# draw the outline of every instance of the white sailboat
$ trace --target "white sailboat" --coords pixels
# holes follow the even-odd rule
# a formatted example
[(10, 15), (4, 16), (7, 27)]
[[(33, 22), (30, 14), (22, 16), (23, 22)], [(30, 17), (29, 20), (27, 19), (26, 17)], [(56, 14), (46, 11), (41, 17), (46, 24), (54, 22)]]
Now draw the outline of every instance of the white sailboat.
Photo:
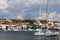
[(45, 32), (45, 36), (55, 36), (59, 34), (59, 32), (54, 32), (50, 30), (49, 30)]
[(38, 36), (40, 35), (43, 36), (44, 35), (44, 31), (43, 33), (42, 29), (36, 29), (36, 32), (34, 34)]
[[(38, 31), (33, 34), (35, 35), (39, 35), (39, 36), (43, 35), (46, 36), (50, 36), (59, 35), (59, 32), (55, 32), (57, 31), (53, 32), (52, 30), (45, 30), (43, 33), (42, 29), (39, 29)], [(47, 17), (48, 9), (48, 0), (47, 0), (47, 4), (46, 15), (46, 19), (47, 21)], [(41, 8), (41, 7), (40, 6), (40, 8)]]
[[(37, 31), (33, 33), (35, 34), (33, 35), (38, 35), (36, 36), (42, 35), (40, 36), (44, 35), (44, 33), (41, 27), (39, 30), (39, 28), (35, 30)], [(40, 18), (41, 14), (40, 16), (41, 10), (41, 0), (40, 2), (40, 6), (39, 11), (40, 9), (39, 14), (39, 16), (37, 20), (40, 24), (40, 20), (39, 22)]]

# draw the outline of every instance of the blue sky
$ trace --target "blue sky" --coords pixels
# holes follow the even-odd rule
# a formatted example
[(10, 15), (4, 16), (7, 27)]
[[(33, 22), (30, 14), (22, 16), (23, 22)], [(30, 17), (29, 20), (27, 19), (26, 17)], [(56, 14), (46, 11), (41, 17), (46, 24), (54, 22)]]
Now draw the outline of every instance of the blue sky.
[[(0, 18), (8, 18), (13, 19), (18, 18), (23, 19), (36, 18), (42, 19), (46, 19), (46, 12), (47, 4), (47, 0), (4, 0), (0, 0)], [(48, 19), (49, 20), (59, 20), (60, 22), (60, 0), (48, 0), (49, 1), (48, 4), (48, 17), (47, 15)]]

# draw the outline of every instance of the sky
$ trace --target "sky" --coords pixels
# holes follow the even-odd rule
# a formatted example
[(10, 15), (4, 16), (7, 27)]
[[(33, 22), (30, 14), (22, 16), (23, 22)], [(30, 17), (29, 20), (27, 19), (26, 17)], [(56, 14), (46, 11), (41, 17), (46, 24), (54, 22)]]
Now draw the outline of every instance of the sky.
[[(45, 0), (0, 0), (0, 18), (4, 18), (15, 19), (17, 18), (22, 19), (31, 19), (32, 18), (41, 19), (45, 20), (46, 18), (46, 10), (48, 14), (47, 15), (47, 19), (50, 20), (56, 20), (60, 21), (60, 0), (47, 0), (49, 1)], [(48, 7), (47, 5), (48, 3)]]

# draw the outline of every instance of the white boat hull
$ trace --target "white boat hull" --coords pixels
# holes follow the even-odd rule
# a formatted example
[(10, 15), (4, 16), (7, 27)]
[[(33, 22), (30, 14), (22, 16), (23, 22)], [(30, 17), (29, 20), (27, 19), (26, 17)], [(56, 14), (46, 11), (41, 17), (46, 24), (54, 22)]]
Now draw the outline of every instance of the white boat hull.
[(45, 36), (55, 36), (59, 35), (59, 32), (47, 31), (46, 33), (45, 31)]
[(38, 36), (40, 36), (38, 35), (42, 36), (45, 34), (42, 32), (35, 32), (34, 34)]
[(44, 32), (42, 32), (38, 31), (34, 33), (34, 35), (41, 36), (52, 36), (59, 35), (59, 32), (55, 32), (48, 30), (50, 31)]

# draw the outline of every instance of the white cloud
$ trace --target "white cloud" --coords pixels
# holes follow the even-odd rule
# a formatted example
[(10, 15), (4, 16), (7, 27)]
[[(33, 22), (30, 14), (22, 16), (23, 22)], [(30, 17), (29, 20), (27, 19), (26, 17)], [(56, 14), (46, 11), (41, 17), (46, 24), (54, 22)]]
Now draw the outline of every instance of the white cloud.
[[(56, 20), (56, 19), (59, 19), (60, 17), (56, 12), (51, 12), (51, 13), (47, 14), (47, 20)], [(43, 19), (43, 20), (46, 19), (46, 13), (42, 13), (42, 16), (39, 17), (39, 19)], [(57, 17), (57, 18), (56, 17)], [(56, 18), (56, 19), (55, 18)]]
[(41, 13), (39, 17), (37, 18), (40, 19), (45, 20), (46, 18), (46, 13)]
[(5, 13), (7, 13), (9, 12), (5, 9), (9, 7), (9, 6), (7, 2), (7, 0), (0, 0), (0, 10)]
[(27, 7), (28, 6), (39, 4), (40, 6), (40, 4), (44, 4), (47, 3), (47, 0), (11, 0), (7, 3), (11, 4), (9, 5), (12, 6), (12, 7), (19, 4), (22, 6), (23, 5)]
[(60, 0), (56, 0), (56, 3), (59, 4), (60, 4)]
[(49, 15), (49, 20), (51, 20), (58, 15), (55, 14), (57, 13), (55, 12), (51, 12)]
[(24, 2), (27, 6), (32, 5), (33, 5), (40, 4), (38, 5), (42, 4), (46, 4), (47, 2), (47, 0), (25, 0), (25, 2)]
[(18, 19), (24, 19), (19, 15), (15, 18)]
[[(10, 12), (11, 13), (11, 15), (14, 15), (14, 14), (12, 14), (12, 13), (18, 13), (19, 15), (17, 17), (15, 16), (16, 18), (23, 18), (21, 16), (25, 16), (26, 15), (26, 11), (30, 11), (30, 8), (34, 7), (35, 5), (40, 5), (40, 4), (43, 5), (43, 7), (42, 8), (43, 9), (44, 6), (44, 10), (45, 10), (46, 7), (47, 0), (9, 0), (9, 1), (6, 1), (6, 0), (0, 0), (0, 10), (4, 11), (5, 13)], [(49, 0), (49, 5), (51, 5), (51, 6), (49, 6), (49, 11), (50, 13), (48, 14), (48, 18), (50, 20), (50, 19), (54, 19), (55, 17), (60, 18), (60, 14), (57, 14), (57, 12), (56, 11), (53, 12), (54, 11), (50, 12), (53, 9), (55, 10), (56, 7), (57, 7), (57, 6), (56, 7), (53, 6), (56, 5), (57, 2), (60, 5), (60, 0)], [(41, 19), (46, 19), (46, 13), (44, 13), (44, 11), (42, 10), (43, 12), (42, 12), (42, 16), (39, 17)], [(31, 13), (33, 13), (33, 9)], [(8, 10), (5, 9), (8, 8)], [(20, 15), (22, 15), (20, 16)], [(59, 6), (58, 6), (59, 7)], [(58, 8), (59, 9), (59, 8)], [(50, 10), (51, 9), (51, 10)]]
[(8, 8), (8, 5), (6, 1), (4, 0), (0, 0), (0, 9), (3, 9)]
[(58, 13), (56, 18), (59, 20), (60, 20), (60, 13), (59, 15)]

